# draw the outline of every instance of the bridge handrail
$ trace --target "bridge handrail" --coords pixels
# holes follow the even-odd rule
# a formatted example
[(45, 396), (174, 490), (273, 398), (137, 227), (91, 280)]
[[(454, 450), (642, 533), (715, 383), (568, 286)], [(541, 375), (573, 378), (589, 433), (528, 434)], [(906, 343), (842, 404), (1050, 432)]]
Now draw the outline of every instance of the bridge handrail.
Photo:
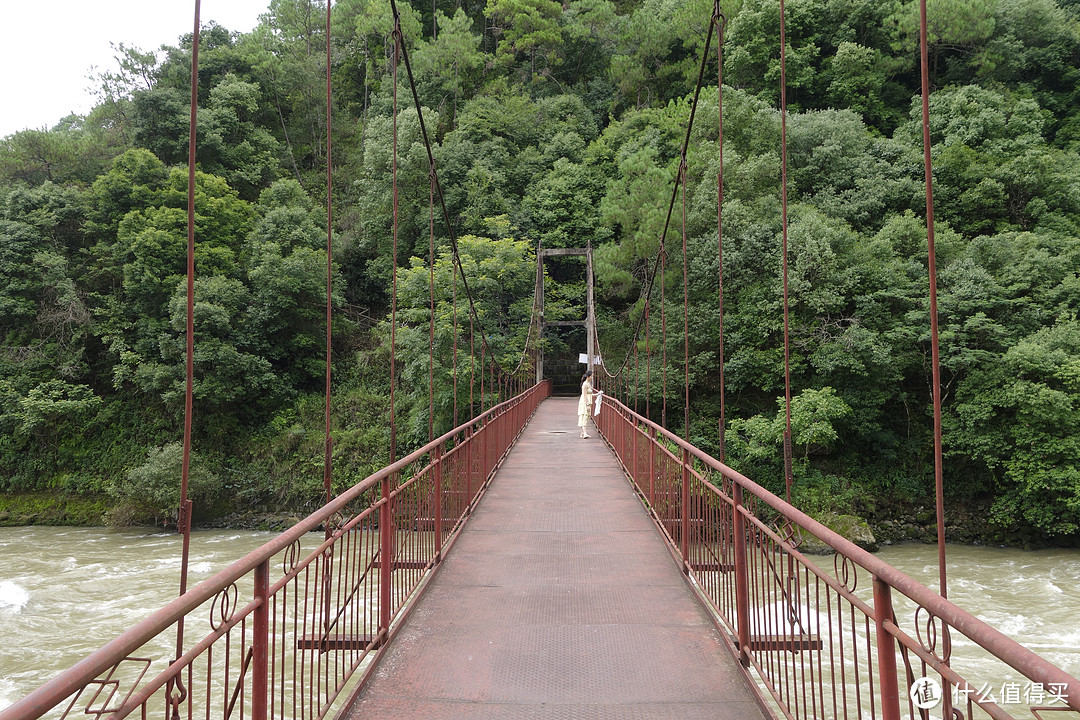
[[(1070, 707), (1080, 711), (1080, 680), (1056, 666), (993, 627), (899, 570), (889, 565), (772, 493), (762, 486), (654, 422), (637, 413), (615, 398), (605, 397), (602, 409), (601, 433), (610, 428), (604, 413), (615, 413), (636, 426), (637, 432), (652, 435), (675, 446), (710, 469), (729, 479), (787, 519), (801, 527), (844, 557), (862, 567), (872, 575), (898, 591), (1028, 678), (1050, 686), (1067, 687), (1065, 696)], [(891, 618), (882, 618), (894, 636), (899, 632)], [(745, 517), (754, 518), (743, 508), (739, 508)], [(716, 491), (722, 493), (722, 489), (705, 481)], [(609, 433), (605, 432), (605, 439), (612, 445)]]
[[(137, 649), (178, 622), (182, 618), (216, 596), (236, 581), (249, 574), (281, 552), (293, 546), (300, 538), (324, 525), (328, 520), (387, 478), (394, 476), (457, 437), (465, 436), (467, 441), (471, 431), (483, 428), (507, 412), (526, 402), (537, 401), (550, 394), (550, 381), (541, 381), (521, 394), (502, 402), (426, 444), (394, 463), (373, 473), (289, 529), (193, 587), (177, 598), (139, 622), (120, 635), (0, 712), (0, 720), (27, 720), (40, 717), (76, 692), (94, 682), (103, 673), (111, 669)], [(373, 505), (381, 504), (383, 500), (377, 500)]]

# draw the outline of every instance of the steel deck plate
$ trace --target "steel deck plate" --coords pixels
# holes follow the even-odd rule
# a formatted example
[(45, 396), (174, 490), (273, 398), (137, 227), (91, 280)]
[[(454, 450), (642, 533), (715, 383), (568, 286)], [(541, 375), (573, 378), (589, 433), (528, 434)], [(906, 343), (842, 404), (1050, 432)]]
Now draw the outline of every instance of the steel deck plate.
[(720, 718), (759, 720), (764, 717), (710, 619), (690, 588), (609, 450), (600, 438), (579, 439), (574, 428), (576, 399), (555, 398), (544, 402), (505, 462), (459, 539), (346, 716), (351, 720), (362, 718), (471, 718), (617, 720)]

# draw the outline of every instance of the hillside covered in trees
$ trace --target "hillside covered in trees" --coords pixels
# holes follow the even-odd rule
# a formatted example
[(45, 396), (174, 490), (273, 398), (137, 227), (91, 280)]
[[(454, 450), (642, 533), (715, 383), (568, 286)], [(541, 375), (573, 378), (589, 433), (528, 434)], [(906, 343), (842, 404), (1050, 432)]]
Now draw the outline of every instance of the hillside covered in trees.
[[(93, 112), (0, 139), (0, 492), (108, 499), (113, 523), (174, 513), (183, 421), (188, 107), (191, 35), (158, 50), (120, 47), (116, 66), (93, 79), (101, 91)], [(1080, 6), (1078, 0), (930, 0), (931, 131), (937, 225), (947, 493), (952, 502), (985, 508), (981, 536), (1023, 542), (1073, 542), (1080, 534)], [(449, 211), (493, 346), (509, 360), (520, 352), (531, 307), (536, 247), (595, 247), (601, 339), (609, 360), (622, 361), (643, 308), (641, 294), (659, 246), (712, 9), (712, 0), (434, 0), (399, 4), (404, 34)], [(928, 293), (916, 3), (908, 0), (787, 0), (786, 50), (789, 223), (796, 502), (810, 511), (844, 510), (879, 518), (924, 501), (933, 488)], [(310, 508), (321, 501), (326, 241), (325, 2), (272, 0), (258, 28), (242, 35), (212, 24), (201, 33), (197, 163), (196, 352), (194, 499), (204, 518), (240, 510)], [(387, 462), (393, 83), (389, 0), (337, 0), (332, 12), (334, 306), (334, 485), (345, 488)], [(728, 463), (773, 489), (782, 489), (783, 388), (778, 0), (724, 0), (724, 317)], [(718, 95), (713, 54), (690, 143), (687, 210), (692, 443), (717, 453), (719, 408), (717, 266)], [(427, 441), (429, 166), (407, 82), (399, 83), (399, 343), (401, 446)], [(436, 216), (439, 376), (448, 378), (453, 331), (448, 234)], [(681, 327), (668, 333), (670, 397), (682, 398), (682, 254), (668, 253), (668, 311)], [(548, 319), (580, 316), (581, 281), (548, 277)], [(436, 428), (450, 429), (453, 398), (440, 382)], [(660, 374), (653, 373), (641, 393), (661, 399)], [(651, 338), (660, 338), (658, 296), (653, 298)], [(681, 432), (681, 411), (667, 418)]]

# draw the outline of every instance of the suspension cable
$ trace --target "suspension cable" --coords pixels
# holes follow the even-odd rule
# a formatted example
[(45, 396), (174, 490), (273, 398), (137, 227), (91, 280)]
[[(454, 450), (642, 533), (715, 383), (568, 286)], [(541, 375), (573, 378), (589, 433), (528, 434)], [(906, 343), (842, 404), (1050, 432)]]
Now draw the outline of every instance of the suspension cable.
[[(184, 421), (180, 499), (178, 511), (178, 529), (182, 535), (181, 566), (179, 584), (179, 596), (185, 595), (187, 588), (191, 527), (192, 504), (188, 497), (192, 435), (194, 359), (194, 283), (195, 267), (194, 263), (195, 229), (195, 155), (198, 89), (198, 53), (200, 41), (200, 0), (195, 0), (194, 13), (194, 27), (192, 39), (192, 67), (190, 83), (190, 116), (188, 148), (187, 231), (186, 354), (185, 416)], [(170, 679), (166, 693), (175, 718), (179, 716), (178, 707), (185, 694), (178, 678)], [(176, 652), (177, 660), (183, 655), (184, 637), (184, 616), (177, 619)]]
[(474, 319), (471, 313), (469, 317), (470, 329), (470, 406), (469, 410), (471, 418), (476, 416), (474, 395), (475, 377), (475, 367), (474, 326)]
[(181, 487), (181, 499), (178, 518), (179, 528), (184, 537), (183, 554), (180, 583), (180, 595), (186, 591), (191, 518), (191, 503), (188, 497), (193, 416), (194, 338), (194, 288), (195, 266), (194, 259), (195, 237), (195, 180), (196, 170), (195, 155), (197, 112), (198, 80), (197, 68), (200, 37), (200, 0), (195, 1), (195, 26), (192, 43), (191, 107), (190, 115), (188, 160), (187, 215), (187, 287), (185, 411)]
[[(661, 391), (662, 401), (661, 426), (667, 429), (666, 414), (666, 397), (667, 393), (666, 372), (667, 368), (666, 359), (666, 304), (665, 293), (666, 261), (666, 248), (662, 242), (660, 250), (661, 271), (660, 280), (661, 303), (660, 301), (661, 319)], [(676, 183), (676, 192), (679, 187)]]
[(633, 344), (634, 358), (634, 369), (633, 373), (634, 377), (633, 394), (634, 412), (639, 414), (640, 378), (638, 352), (638, 343), (636, 337)]
[[(429, 161), (430, 171), (434, 179), (435, 188), (457, 268), (460, 273), (463, 289), (468, 299), (470, 311), (481, 336), (481, 345), (491, 356), (491, 360), (498, 369), (500, 375), (509, 374), (502, 367), (494, 353), (478, 316), (474, 300), (461, 262), (459, 249), (438, 177), (432, 146), (423, 116), (422, 107), (414, 79), (406, 45), (400, 29), (400, 14), (395, 0), (390, 0), (395, 28), (399, 35), (399, 48), (405, 67), (417, 113), (419, 126)], [(395, 115), (397, 110), (395, 103)]]
[[(332, 311), (332, 133), (331, 58), (331, 0), (327, 0), (326, 21), (326, 148), (327, 165), (326, 176), (327, 200), (327, 253), (326, 276), (327, 289), (326, 312), (326, 348), (325, 395), (324, 478), (325, 499), (328, 504), (331, 500), (332, 456), (331, 421), (330, 413), (331, 407)], [(329, 535), (330, 528), (328, 524), (325, 531)]]
[(785, 379), (785, 425), (783, 444), (786, 501), (790, 504), (793, 479), (791, 438), (791, 400), (790, 342), (788, 263), (787, 163), (787, 146), (786, 123), (787, 112), (786, 97), (786, 52), (785, 1), (780, 0), (780, 47), (781, 161), (782, 260), (783, 276), (784, 371)]
[(649, 321), (650, 299), (647, 294), (646, 298), (644, 311), (645, 327), (646, 331), (645, 336), (646, 370), (646, 389), (645, 396), (646, 418), (651, 419), (650, 405), (651, 395), (651, 349), (650, 345), (651, 327)]
[(937, 290), (937, 283), (930, 131), (929, 126), (929, 92), (927, 21), (927, 0), (920, 0), (920, 34), (922, 117), (926, 198), (926, 215), (928, 250), (932, 365), (935, 484), (939, 578), (939, 592), (943, 598), (947, 598), (943, 490), (942, 409)]
[(435, 361), (434, 357), (435, 339), (435, 298), (434, 275), (435, 262), (434, 205), (434, 177), (431, 173), (429, 185), (429, 293), (430, 307), (429, 330), (429, 433), (428, 443), (434, 439), (434, 371)]
[[(714, 8), (702, 54), (699, 71), (686, 130), (680, 152), (680, 158), (686, 158), (692, 131), (709, 56), (714, 29), (719, 25), (719, 18), (723, 17), (720, 11), (719, 2), (714, 2)], [(647, 280), (638, 302), (643, 298), (647, 309), (658, 272), (664, 264), (665, 240), (671, 221), (679, 189), (678, 175), (674, 183), (663, 229), (660, 236), (660, 243), (651, 272), (647, 273)], [(628, 349), (620, 367), (613, 375), (605, 366), (601, 366), (606, 376), (614, 378), (629, 368), (630, 354)], [(640, 337), (642, 326), (647, 313), (638, 317), (633, 338), (635, 344)], [(647, 415), (649, 406), (648, 392), (646, 392)], [(661, 279), (661, 288), (663, 291), (663, 273), (659, 272)], [(662, 415), (666, 418), (666, 399)], [(664, 317), (663, 301), (661, 302), (662, 321)], [(666, 381), (664, 381), (664, 392), (666, 396)], [(666, 342), (664, 363), (666, 366)]]
[(457, 296), (457, 275), (451, 266), (452, 286), (453, 330), (453, 374), (452, 378), (453, 386), (453, 427), (458, 427), (458, 368), (457, 364), (458, 356), (458, 319)]
[[(398, 136), (397, 122), (398, 112), (398, 79), (399, 51), (403, 46), (399, 15), (395, 10), (392, 35), (394, 42), (393, 79), (392, 163), (393, 228), (392, 232), (391, 293), (390, 386), (390, 463), (396, 462), (396, 424), (395, 401), (396, 370), (395, 359), (395, 344), (397, 293), (398, 232), (399, 221), (398, 214)], [(390, 559), (384, 559), (384, 563), (388, 563)]]
[(682, 207), (682, 268), (684, 295), (683, 315), (684, 323), (684, 438), (688, 443), (690, 439), (689, 390), (690, 385), (689, 372), (689, 336), (688, 313), (688, 283), (687, 250), (686, 201), (686, 193), (687, 177), (686, 160), (685, 155), (682, 159), (681, 185)]
[(714, 21), (718, 26), (717, 58), (718, 62), (718, 169), (717, 183), (718, 191), (718, 299), (719, 310), (718, 319), (719, 344), (718, 348), (719, 362), (720, 411), (718, 423), (719, 459), (722, 463), (726, 462), (725, 453), (725, 427), (726, 423), (724, 330), (723, 289), (723, 256), (722, 221), (724, 197), (723, 176), (723, 75), (722, 71), (723, 57), (724, 33), (726, 26), (726, 18), (720, 11), (720, 0), (716, 0), (714, 8)]

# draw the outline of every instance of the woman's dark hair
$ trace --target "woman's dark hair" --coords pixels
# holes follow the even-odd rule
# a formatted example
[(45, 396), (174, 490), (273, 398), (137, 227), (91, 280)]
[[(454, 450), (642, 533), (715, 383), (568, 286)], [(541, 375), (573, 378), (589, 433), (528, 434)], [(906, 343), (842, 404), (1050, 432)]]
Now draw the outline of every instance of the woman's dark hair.
[(581, 379), (579, 384), (584, 383), (586, 379), (593, 375), (593, 371), (591, 370), (587, 370), (583, 375)]

